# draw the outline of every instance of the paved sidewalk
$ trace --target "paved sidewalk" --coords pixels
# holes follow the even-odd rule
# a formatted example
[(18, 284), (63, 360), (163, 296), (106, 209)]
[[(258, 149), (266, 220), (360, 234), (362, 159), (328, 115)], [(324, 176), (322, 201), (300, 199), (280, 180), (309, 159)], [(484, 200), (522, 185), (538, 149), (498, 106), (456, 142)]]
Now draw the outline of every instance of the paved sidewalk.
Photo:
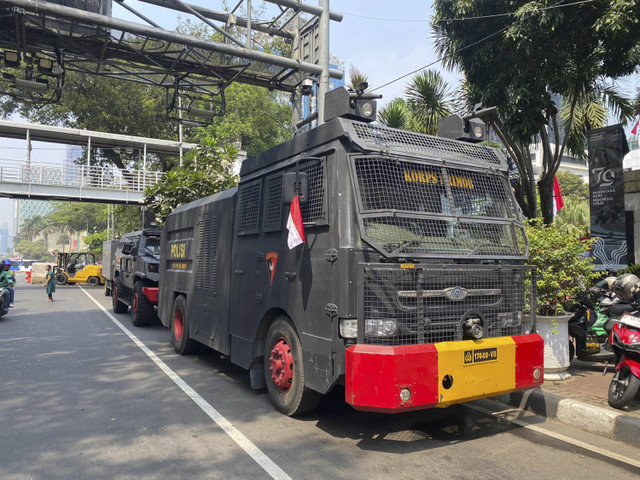
[(605, 372), (605, 363), (584, 362), (574, 359), (569, 368), (570, 378), (563, 381), (546, 381), (541, 388), (526, 392), (511, 394), (509, 403), (580, 429), (635, 445), (640, 446), (640, 394), (622, 411), (609, 406), (607, 399), (609, 385), (614, 374), (615, 364), (610, 364)]

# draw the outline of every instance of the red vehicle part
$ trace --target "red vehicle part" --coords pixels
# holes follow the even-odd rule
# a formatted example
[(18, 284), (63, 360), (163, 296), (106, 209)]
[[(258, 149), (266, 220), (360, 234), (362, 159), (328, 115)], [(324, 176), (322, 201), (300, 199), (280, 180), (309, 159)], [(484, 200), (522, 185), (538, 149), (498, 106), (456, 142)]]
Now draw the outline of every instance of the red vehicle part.
[[(615, 346), (614, 337), (615, 333), (624, 345), (636, 343), (640, 343), (640, 331), (627, 328), (622, 324), (616, 322), (610, 335), (610, 343)], [(624, 353), (616, 366), (616, 371), (626, 366), (630, 368), (632, 374), (640, 379), (640, 365), (636, 360), (628, 358)]]
[(358, 344), (346, 349), (345, 400), (357, 410), (392, 413), (435, 407), (445, 407), (453, 404), (536, 387), (543, 383), (543, 340), (537, 333), (521, 336), (419, 345), (389, 346)]
[(150, 303), (154, 305), (158, 305), (158, 294), (159, 288), (157, 287), (143, 287), (143, 293)]

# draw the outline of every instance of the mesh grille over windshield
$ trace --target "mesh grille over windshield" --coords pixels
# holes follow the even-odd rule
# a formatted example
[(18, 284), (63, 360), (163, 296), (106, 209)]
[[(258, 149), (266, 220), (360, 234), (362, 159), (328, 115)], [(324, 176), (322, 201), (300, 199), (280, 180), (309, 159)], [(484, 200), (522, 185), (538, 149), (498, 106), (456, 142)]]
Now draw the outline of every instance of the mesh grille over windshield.
[(517, 209), (514, 203), (507, 178), (498, 172), (466, 170), (391, 158), (367, 156), (354, 158), (356, 186), (360, 208), (364, 239), (383, 252), (393, 255), (436, 255), (523, 256), (526, 248)]

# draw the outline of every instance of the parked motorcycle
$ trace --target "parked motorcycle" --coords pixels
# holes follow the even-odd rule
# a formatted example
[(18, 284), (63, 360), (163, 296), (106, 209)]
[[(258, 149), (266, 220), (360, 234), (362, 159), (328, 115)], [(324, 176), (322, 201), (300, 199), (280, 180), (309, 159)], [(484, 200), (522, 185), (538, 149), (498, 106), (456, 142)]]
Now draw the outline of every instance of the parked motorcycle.
[(9, 301), (7, 297), (9, 296), (5, 296), (5, 289), (2, 287), (0, 287), (0, 317), (4, 316), (7, 312), (8, 314), (8, 310), (7, 308), (8, 304), (9, 303), (5, 304), (5, 300), (7, 302)]
[(570, 362), (575, 355), (579, 360), (594, 362), (607, 362), (615, 360), (615, 355), (611, 346), (608, 341), (609, 335), (618, 319), (623, 313), (633, 311), (635, 307), (629, 303), (622, 301), (611, 289), (617, 277), (606, 277), (587, 290), (580, 300), (580, 304), (568, 324), (569, 336), (569, 352)]
[[(632, 313), (625, 313), (614, 326), (609, 338), (610, 343), (616, 356), (616, 371), (609, 386), (608, 399), (609, 404), (615, 408), (622, 408), (634, 399), (640, 388), (640, 311), (636, 310)], [(633, 274), (625, 274), (619, 278), (628, 277), (616, 287), (614, 282), (614, 290), (621, 298), (637, 305), (637, 300), (640, 293), (640, 279)]]

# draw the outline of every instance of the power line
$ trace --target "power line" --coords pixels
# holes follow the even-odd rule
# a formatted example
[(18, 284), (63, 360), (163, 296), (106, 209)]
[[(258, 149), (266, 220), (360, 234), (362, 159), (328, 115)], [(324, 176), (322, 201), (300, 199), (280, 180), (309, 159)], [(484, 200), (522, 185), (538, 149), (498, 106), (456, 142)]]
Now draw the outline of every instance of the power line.
[[(539, 13), (540, 11), (532, 13), (528, 16), (510, 24), (495, 32), (486, 36), (479, 40), (457, 50), (456, 53), (463, 51), (487, 40), (505, 31), (515, 25)], [(373, 92), (392, 84), (400, 80), (443, 61), (443, 60), (452, 56), (454, 54), (449, 54), (424, 66), (396, 78), (380, 86), (374, 88), (369, 91)], [(557, 8), (565, 0), (560, 0), (549, 7), (545, 7), (545, 11), (551, 8)], [(571, 6), (580, 3), (588, 3), (596, 0), (585, 0), (580, 2), (574, 2)], [(569, 6), (570, 4), (565, 5)]]
[[(410, 19), (394, 18), (374, 17), (342, 12), (346, 16), (371, 20), (391, 22), (414, 23), (429, 23), (431, 19)], [(514, 16), (517, 12), (513, 12), (501, 13), (488, 15), (469, 17), (465, 17), (447, 18), (439, 20), (439, 22), (464, 21), (473, 20), (495, 18), (510, 16)], [(596, 0), (581, 0), (570, 3), (561, 5), (555, 4), (551, 6), (541, 8), (540, 11), (545, 11), (553, 9), (562, 8), (578, 5), (591, 3)]]

